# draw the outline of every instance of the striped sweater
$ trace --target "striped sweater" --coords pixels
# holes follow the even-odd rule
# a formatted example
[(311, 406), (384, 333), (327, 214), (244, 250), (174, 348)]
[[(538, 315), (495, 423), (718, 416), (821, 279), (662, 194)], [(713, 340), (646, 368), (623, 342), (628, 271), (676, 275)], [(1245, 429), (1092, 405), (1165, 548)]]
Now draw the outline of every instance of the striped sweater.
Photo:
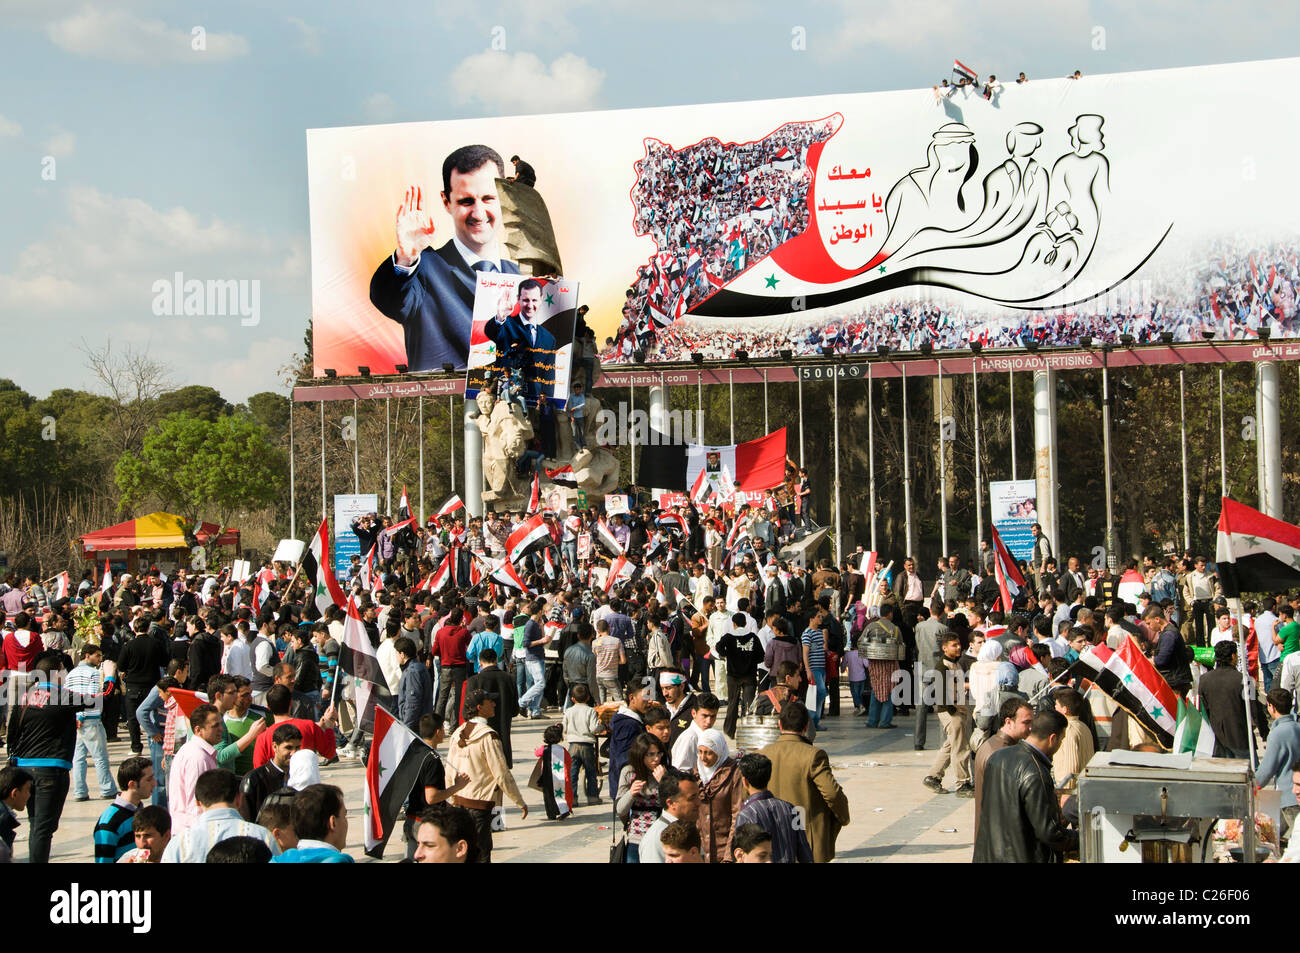
[(114, 863), (127, 852), (135, 847), (132, 825), (137, 806), (124, 797), (119, 795), (100, 817), (93, 831), (94, 855), (95, 863)]

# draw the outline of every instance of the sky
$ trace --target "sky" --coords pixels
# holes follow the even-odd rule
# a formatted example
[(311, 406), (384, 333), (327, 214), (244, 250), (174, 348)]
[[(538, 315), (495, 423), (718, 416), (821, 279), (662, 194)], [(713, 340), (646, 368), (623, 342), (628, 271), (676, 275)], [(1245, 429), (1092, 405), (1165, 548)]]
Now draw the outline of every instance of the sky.
[[(686, 104), (928, 87), (947, 75), (956, 56), (982, 75), (1056, 77), (1276, 58), (1295, 54), (1300, 9), (1256, 2), (1146, 0), (1142, 4), (1058, 0), (1050, 6), (1018, 0), (809, 0), (799, 7), (789, 3), (577, 0), (458, 4), (443, 2), (151, 2), (147, 0), (0, 0), (0, 62), (5, 63), (0, 108), (0, 325), (10, 346), (0, 373), (39, 398), (60, 387), (95, 389), (83, 352), (104, 347), (142, 351), (168, 366), (172, 384), (209, 384), (233, 402), (267, 389), (288, 393), (280, 370), (300, 348), (311, 311), (305, 130), (319, 127)], [(245, 314), (169, 314), (179, 280), (243, 283)]]

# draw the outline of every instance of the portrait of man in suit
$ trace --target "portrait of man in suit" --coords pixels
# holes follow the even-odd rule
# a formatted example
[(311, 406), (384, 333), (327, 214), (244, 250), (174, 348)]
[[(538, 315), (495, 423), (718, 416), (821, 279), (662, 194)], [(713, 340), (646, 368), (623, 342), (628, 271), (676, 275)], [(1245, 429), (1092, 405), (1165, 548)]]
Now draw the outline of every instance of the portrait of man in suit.
[(381, 313), (403, 326), (409, 371), (439, 370), (445, 362), (464, 369), (467, 362), (477, 275), (483, 271), (520, 274), (517, 264), (502, 257), (499, 238), (500, 206), (496, 180), (504, 175), (504, 162), (498, 153), (486, 145), (466, 145), (455, 150), (443, 161), (441, 202), (453, 221), (453, 234), (442, 246), (434, 248), (434, 227), (430, 210), (431, 199), (419, 185), (410, 186), (396, 212), (396, 249), (379, 264), (370, 282), (370, 301)]
[(525, 386), (525, 393), (532, 406), (541, 395), (553, 400), (554, 394), (557, 345), (555, 335), (542, 325), (548, 316), (543, 308), (544, 289), (541, 282), (533, 278), (527, 278), (519, 283), (517, 290), (519, 307), (517, 315), (503, 309), (484, 325), (484, 333), (497, 347), (497, 366), (522, 370)]

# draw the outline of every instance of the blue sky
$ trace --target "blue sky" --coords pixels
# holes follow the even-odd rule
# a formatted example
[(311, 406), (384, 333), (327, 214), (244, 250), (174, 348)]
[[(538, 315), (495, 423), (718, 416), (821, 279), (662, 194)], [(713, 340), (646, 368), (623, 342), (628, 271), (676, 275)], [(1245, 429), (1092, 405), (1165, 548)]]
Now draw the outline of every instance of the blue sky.
[[(1300, 10), (1253, 2), (1036, 3), (935, 0), (785, 3), (586, 0), (459, 4), (440, 2), (150, 2), (146, 0), (0, 0), (0, 61), (6, 65), (0, 108), (0, 161), (5, 213), (0, 221), (0, 323), (12, 348), (0, 372), (39, 397), (58, 387), (94, 388), (79, 347), (137, 348), (170, 365), (173, 383), (208, 383), (233, 401), (263, 390), (286, 390), (277, 371), (299, 347), (310, 309), (305, 130), (311, 127), (754, 99), (930, 86), (946, 74), (953, 57), (1007, 80), (1023, 69), (1031, 78), (1186, 66), (1294, 55)], [(260, 321), (249, 328), (236, 316), (155, 316), (153, 284), (178, 272), (188, 278), (260, 281)], [(795, 28), (803, 30), (805, 49), (794, 49)], [(506, 46), (485, 59), (494, 39)]]

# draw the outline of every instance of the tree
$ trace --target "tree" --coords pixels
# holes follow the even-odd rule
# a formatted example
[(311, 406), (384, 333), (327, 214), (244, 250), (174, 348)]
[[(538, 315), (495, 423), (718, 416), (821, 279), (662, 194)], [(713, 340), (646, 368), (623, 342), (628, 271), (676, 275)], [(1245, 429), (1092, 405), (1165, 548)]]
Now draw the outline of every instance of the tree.
[(109, 399), (110, 416), (105, 422), (105, 435), (118, 453), (128, 453), (138, 449), (146, 433), (157, 419), (156, 400), (169, 389), (166, 366), (148, 357), (147, 351), (137, 351), (128, 346), (120, 356), (113, 353), (111, 343), (107, 343), (100, 349), (91, 349), (83, 343), (87, 366)]
[[(266, 429), (252, 421), (233, 416), (220, 416), (214, 422), (183, 413), (167, 416), (145, 438), (140, 453), (125, 453), (118, 459), (115, 471), (124, 509), (155, 498), (166, 510), (177, 513), (186, 522), (187, 532), (192, 532), (204, 516), (215, 516), (224, 532), (235, 513), (266, 505), (276, 498), (278, 488), (285, 477), (286, 463), (282, 453), (270, 446)], [(215, 536), (207, 541), (208, 551), (215, 550)]]
[(230, 406), (216, 389), (202, 385), (190, 385), (161, 394), (156, 401), (156, 412), (160, 418), (175, 413), (185, 413), (211, 421), (222, 415), (230, 412)]

